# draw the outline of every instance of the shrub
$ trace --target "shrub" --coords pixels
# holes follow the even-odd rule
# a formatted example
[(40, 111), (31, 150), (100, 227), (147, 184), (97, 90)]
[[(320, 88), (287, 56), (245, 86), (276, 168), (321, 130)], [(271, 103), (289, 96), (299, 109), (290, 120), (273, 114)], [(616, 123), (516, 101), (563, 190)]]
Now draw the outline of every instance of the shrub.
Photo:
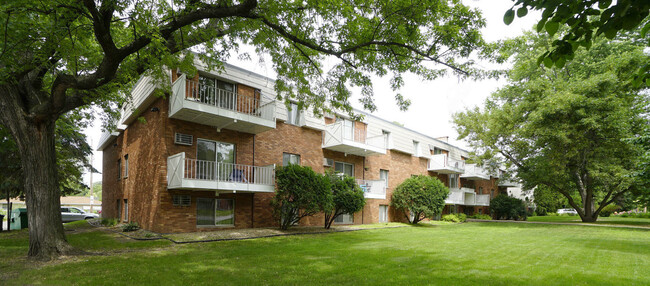
[(443, 221), (450, 222), (458, 223), (467, 221), (466, 220), (468, 216), (463, 213), (458, 213), (460, 214), (452, 214), (444, 215), (441, 220)]
[(137, 222), (130, 222), (122, 226), (122, 231), (125, 232), (129, 232), (138, 230), (140, 228)]
[(286, 229), (292, 225), (296, 224), (303, 218), (307, 216), (311, 216), (319, 212), (325, 212), (330, 211), (333, 207), (333, 200), (329, 180), (326, 176), (315, 173), (310, 167), (304, 167), (299, 165), (291, 164), (290, 165), (276, 168), (276, 190), (275, 195), (271, 202), (274, 218), (278, 220), (281, 229)]
[(107, 227), (111, 227), (117, 225), (118, 221), (118, 219), (116, 218), (104, 218), (101, 220), (101, 224)]
[(419, 175), (407, 179), (398, 186), (393, 193), (392, 198), (391, 205), (397, 209), (401, 209), (409, 223), (416, 224), (426, 217), (433, 217), (442, 211), (449, 191), (439, 179), (428, 176)]
[(604, 217), (608, 217), (613, 213), (621, 208), (620, 206), (613, 204), (609, 204), (602, 209), (599, 215), (599, 216)]
[(354, 178), (346, 175), (342, 176), (333, 172), (327, 172), (326, 175), (330, 182), (333, 204), (332, 208), (325, 211), (325, 228), (329, 229), (336, 218), (341, 215), (346, 214), (352, 214), (362, 210), (365, 205), (365, 199), (363, 191), (356, 182)]
[(548, 216), (559, 216), (559, 214), (554, 212), (550, 212), (552, 213), (547, 213)]
[(527, 216), (527, 211), (526, 206), (523, 200), (519, 199), (504, 194), (500, 194), (490, 201), (490, 208), (493, 218), (498, 220), (501, 219), (526, 220)]
[(492, 217), (486, 214), (475, 214), (471, 216), (469, 216), (469, 218), (478, 219), (487, 220), (491, 220), (492, 218)]

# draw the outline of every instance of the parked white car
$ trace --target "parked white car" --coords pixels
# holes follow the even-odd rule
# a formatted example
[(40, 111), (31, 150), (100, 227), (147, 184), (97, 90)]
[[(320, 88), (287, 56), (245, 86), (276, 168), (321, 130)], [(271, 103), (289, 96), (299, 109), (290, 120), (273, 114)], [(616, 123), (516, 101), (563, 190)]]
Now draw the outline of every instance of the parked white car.
[(64, 223), (87, 219), (97, 218), (100, 216), (99, 215), (92, 213), (88, 213), (78, 208), (74, 207), (61, 207), (62, 220)]
[(566, 208), (564, 209), (558, 209), (557, 212), (559, 214), (563, 214), (576, 215), (578, 214), (576, 210), (572, 208)]

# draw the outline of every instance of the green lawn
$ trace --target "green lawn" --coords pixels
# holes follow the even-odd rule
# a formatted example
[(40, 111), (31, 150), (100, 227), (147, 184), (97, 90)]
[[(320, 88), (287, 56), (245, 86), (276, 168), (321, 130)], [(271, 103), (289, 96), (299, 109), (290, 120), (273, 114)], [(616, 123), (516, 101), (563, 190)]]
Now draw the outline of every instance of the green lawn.
[[(650, 219), (646, 218), (638, 218), (622, 217), (613, 216), (609, 217), (599, 217), (595, 224), (616, 225), (628, 225), (650, 227)], [(579, 216), (535, 216), (533, 217), (529, 217), (527, 221), (548, 222), (576, 223), (582, 223)]]
[(465, 223), (365, 230), (333, 234), (293, 236), (236, 241), (176, 245), (163, 241), (150, 241), (144, 242), (124, 240), (115, 235), (91, 230), (79, 233), (69, 232), (69, 241), (79, 248), (106, 254), (67, 258), (56, 262), (33, 266), (22, 258), (27, 249), (27, 242), (23, 232), (0, 236), (0, 270), (6, 269), (13, 257), (19, 270), (0, 278), (1, 284), (66, 284), (89, 285), (95, 284), (232, 285), (270, 284), (279, 285), (295, 285), (318, 284), (375, 285), (380, 284), (403, 285), (426, 284), (453, 285), (650, 285), (650, 231), (645, 230), (599, 227), (507, 223)]

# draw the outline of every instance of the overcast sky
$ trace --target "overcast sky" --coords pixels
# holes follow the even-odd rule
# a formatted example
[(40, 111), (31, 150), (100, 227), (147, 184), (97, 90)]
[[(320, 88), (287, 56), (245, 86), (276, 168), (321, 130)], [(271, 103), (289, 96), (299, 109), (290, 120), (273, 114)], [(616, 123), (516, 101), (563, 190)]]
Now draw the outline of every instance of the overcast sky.
[[(504, 80), (461, 81), (452, 76), (424, 82), (413, 76), (406, 76), (404, 88), (399, 92), (412, 102), (410, 108), (404, 112), (400, 111), (395, 103), (394, 94), (391, 90), (387, 79), (374, 79), (375, 102), (378, 110), (373, 114), (388, 120), (400, 122), (410, 129), (435, 137), (449, 136), (449, 142), (463, 148), (468, 147), (466, 142), (456, 140), (457, 136), (451, 120), (454, 113), (477, 106), (481, 106), (486, 98), (494, 91), (505, 84)], [(519, 36), (525, 30), (530, 30), (535, 23), (539, 20), (541, 13), (531, 11), (525, 18), (516, 18), (514, 22), (508, 26), (503, 23), (503, 15), (514, 3), (510, 0), (464, 0), (466, 4), (481, 10), (487, 23), (482, 32), (485, 40), (489, 42)], [(250, 61), (238, 61), (235, 56), (230, 63), (266, 76), (273, 78), (275, 73), (270, 66), (261, 66), (255, 58)], [(97, 144), (101, 135), (101, 122), (97, 121), (89, 128), (85, 132), (94, 148)], [(102, 168), (102, 152), (96, 151), (93, 162), (94, 167), (101, 172)], [(361, 108), (357, 96), (351, 101), (354, 107)], [(94, 182), (101, 181), (101, 174), (96, 174), (92, 177)], [(89, 182), (89, 177), (87, 173), (84, 181)]]

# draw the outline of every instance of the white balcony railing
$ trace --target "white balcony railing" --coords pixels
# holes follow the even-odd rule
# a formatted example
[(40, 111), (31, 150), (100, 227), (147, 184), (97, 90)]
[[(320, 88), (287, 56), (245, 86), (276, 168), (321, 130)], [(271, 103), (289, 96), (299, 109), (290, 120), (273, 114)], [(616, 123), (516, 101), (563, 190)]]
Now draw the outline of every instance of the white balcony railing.
[(386, 184), (384, 180), (365, 180), (357, 179), (357, 183), (361, 188), (364, 192), (364, 196), (367, 198), (384, 199), (386, 198)]
[(486, 195), (488, 194), (484, 195), (476, 195), (476, 198), (475, 205), (480, 206), (489, 206), (490, 204), (490, 195)]
[(431, 171), (442, 173), (446, 173), (459, 174), (465, 172), (465, 162), (462, 160), (456, 160), (452, 159), (446, 154), (437, 154), (431, 156), (428, 169)]
[(364, 156), (386, 153), (386, 134), (368, 137), (365, 129), (359, 129), (355, 127), (349, 128), (343, 128), (344, 121), (326, 125), (325, 128), (323, 138), (323, 148), (355, 155)]
[(170, 189), (175, 188), (183, 189), (187, 188), (192, 189), (212, 189), (217, 190), (221, 189), (230, 190), (257, 191), (273, 191), (274, 185), (275, 165), (263, 166), (257, 166), (209, 161), (186, 158), (184, 152), (168, 157), (168, 186)]
[(455, 188), (450, 188), (450, 192), (447, 199), (445, 201), (446, 204), (456, 204), (460, 205), (464, 204), (464, 192), (459, 189)]
[(235, 92), (203, 84), (196, 81), (187, 79), (186, 82), (186, 100), (190, 100), (213, 106), (219, 108), (258, 117), (270, 120), (274, 120), (275, 112), (275, 101), (271, 101), (263, 103), (260, 99), (245, 95), (242, 95)]
[(478, 166), (475, 164), (466, 164), (464, 173), (459, 176), (463, 178), (471, 180), (490, 180), (490, 176), (488, 172), (484, 169), (482, 167)]

